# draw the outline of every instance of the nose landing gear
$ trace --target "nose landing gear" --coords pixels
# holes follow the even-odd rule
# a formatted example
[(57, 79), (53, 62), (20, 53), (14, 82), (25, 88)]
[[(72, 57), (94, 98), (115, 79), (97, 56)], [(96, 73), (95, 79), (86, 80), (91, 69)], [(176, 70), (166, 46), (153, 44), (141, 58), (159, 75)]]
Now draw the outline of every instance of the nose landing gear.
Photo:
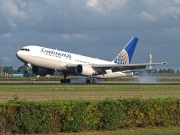
[(25, 65), (25, 69), (24, 73), (26, 74), (30, 74), (30, 70), (31, 64), (27, 63)]

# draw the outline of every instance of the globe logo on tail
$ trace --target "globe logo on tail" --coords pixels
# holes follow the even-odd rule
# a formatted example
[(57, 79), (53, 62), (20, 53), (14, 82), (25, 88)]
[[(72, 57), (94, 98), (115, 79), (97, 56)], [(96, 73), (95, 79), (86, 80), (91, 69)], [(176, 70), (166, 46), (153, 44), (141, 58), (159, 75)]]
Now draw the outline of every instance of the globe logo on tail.
[(116, 58), (115, 57), (114, 63), (121, 64), (129, 64), (129, 57), (127, 52), (124, 48)]

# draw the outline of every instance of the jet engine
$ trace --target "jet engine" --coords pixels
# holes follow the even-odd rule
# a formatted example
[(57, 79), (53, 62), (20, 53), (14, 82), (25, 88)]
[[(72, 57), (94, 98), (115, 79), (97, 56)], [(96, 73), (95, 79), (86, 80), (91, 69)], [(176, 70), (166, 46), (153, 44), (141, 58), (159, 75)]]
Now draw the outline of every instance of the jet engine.
[(86, 76), (91, 76), (95, 74), (96, 73), (91, 66), (85, 65), (77, 65), (76, 69), (75, 67), (75, 72), (78, 74)]
[(133, 77), (133, 72), (128, 72), (130, 73), (126, 73), (125, 72), (126, 76), (131, 77)]
[(36, 75), (46, 76), (48, 74), (53, 74), (53, 70), (45, 68), (44, 68), (33, 66), (32, 69), (33, 73), (38, 74)]
[(129, 70), (121, 72), (123, 73), (127, 76), (129, 77), (133, 77), (133, 72), (132, 72)]

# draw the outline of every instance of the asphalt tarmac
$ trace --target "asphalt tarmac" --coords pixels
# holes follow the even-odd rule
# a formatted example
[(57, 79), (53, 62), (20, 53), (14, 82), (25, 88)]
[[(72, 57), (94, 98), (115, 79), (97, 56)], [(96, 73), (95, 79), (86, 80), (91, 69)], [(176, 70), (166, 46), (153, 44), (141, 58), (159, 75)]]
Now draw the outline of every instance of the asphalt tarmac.
[(174, 82), (176, 83), (169, 82), (169, 83), (167, 82), (163, 83), (165, 82), (159, 83), (134, 83), (130, 82), (132, 83), (126, 82), (116, 82), (110, 83), (112, 82), (105, 83), (107, 82), (91, 84), (90, 82), (90, 84), (84, 83), (66, 83), (50, 82), (0, 82), (0, 86), (11, 86), (15, 85), (15, 86), (19, 85), (17, 86), (29, 86), (27, 85), (35, 86), (40, 85), (47, 86), (54, 85), (58, 86), (59, 84), (59, 86), (64, 85), (85, 85), (83, 86), (92, 85), (126, 85), (124, 86), (133, 85), (180, 85), (180, 83)]

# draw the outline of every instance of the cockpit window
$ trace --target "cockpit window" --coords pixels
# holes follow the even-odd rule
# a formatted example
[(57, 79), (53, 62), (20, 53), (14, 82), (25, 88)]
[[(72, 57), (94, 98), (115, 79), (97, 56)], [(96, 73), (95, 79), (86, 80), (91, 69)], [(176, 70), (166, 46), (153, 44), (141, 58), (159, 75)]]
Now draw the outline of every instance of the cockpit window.
[(31, 51), (29, 49), (23, 48), (20, 50), (25, 51)]

